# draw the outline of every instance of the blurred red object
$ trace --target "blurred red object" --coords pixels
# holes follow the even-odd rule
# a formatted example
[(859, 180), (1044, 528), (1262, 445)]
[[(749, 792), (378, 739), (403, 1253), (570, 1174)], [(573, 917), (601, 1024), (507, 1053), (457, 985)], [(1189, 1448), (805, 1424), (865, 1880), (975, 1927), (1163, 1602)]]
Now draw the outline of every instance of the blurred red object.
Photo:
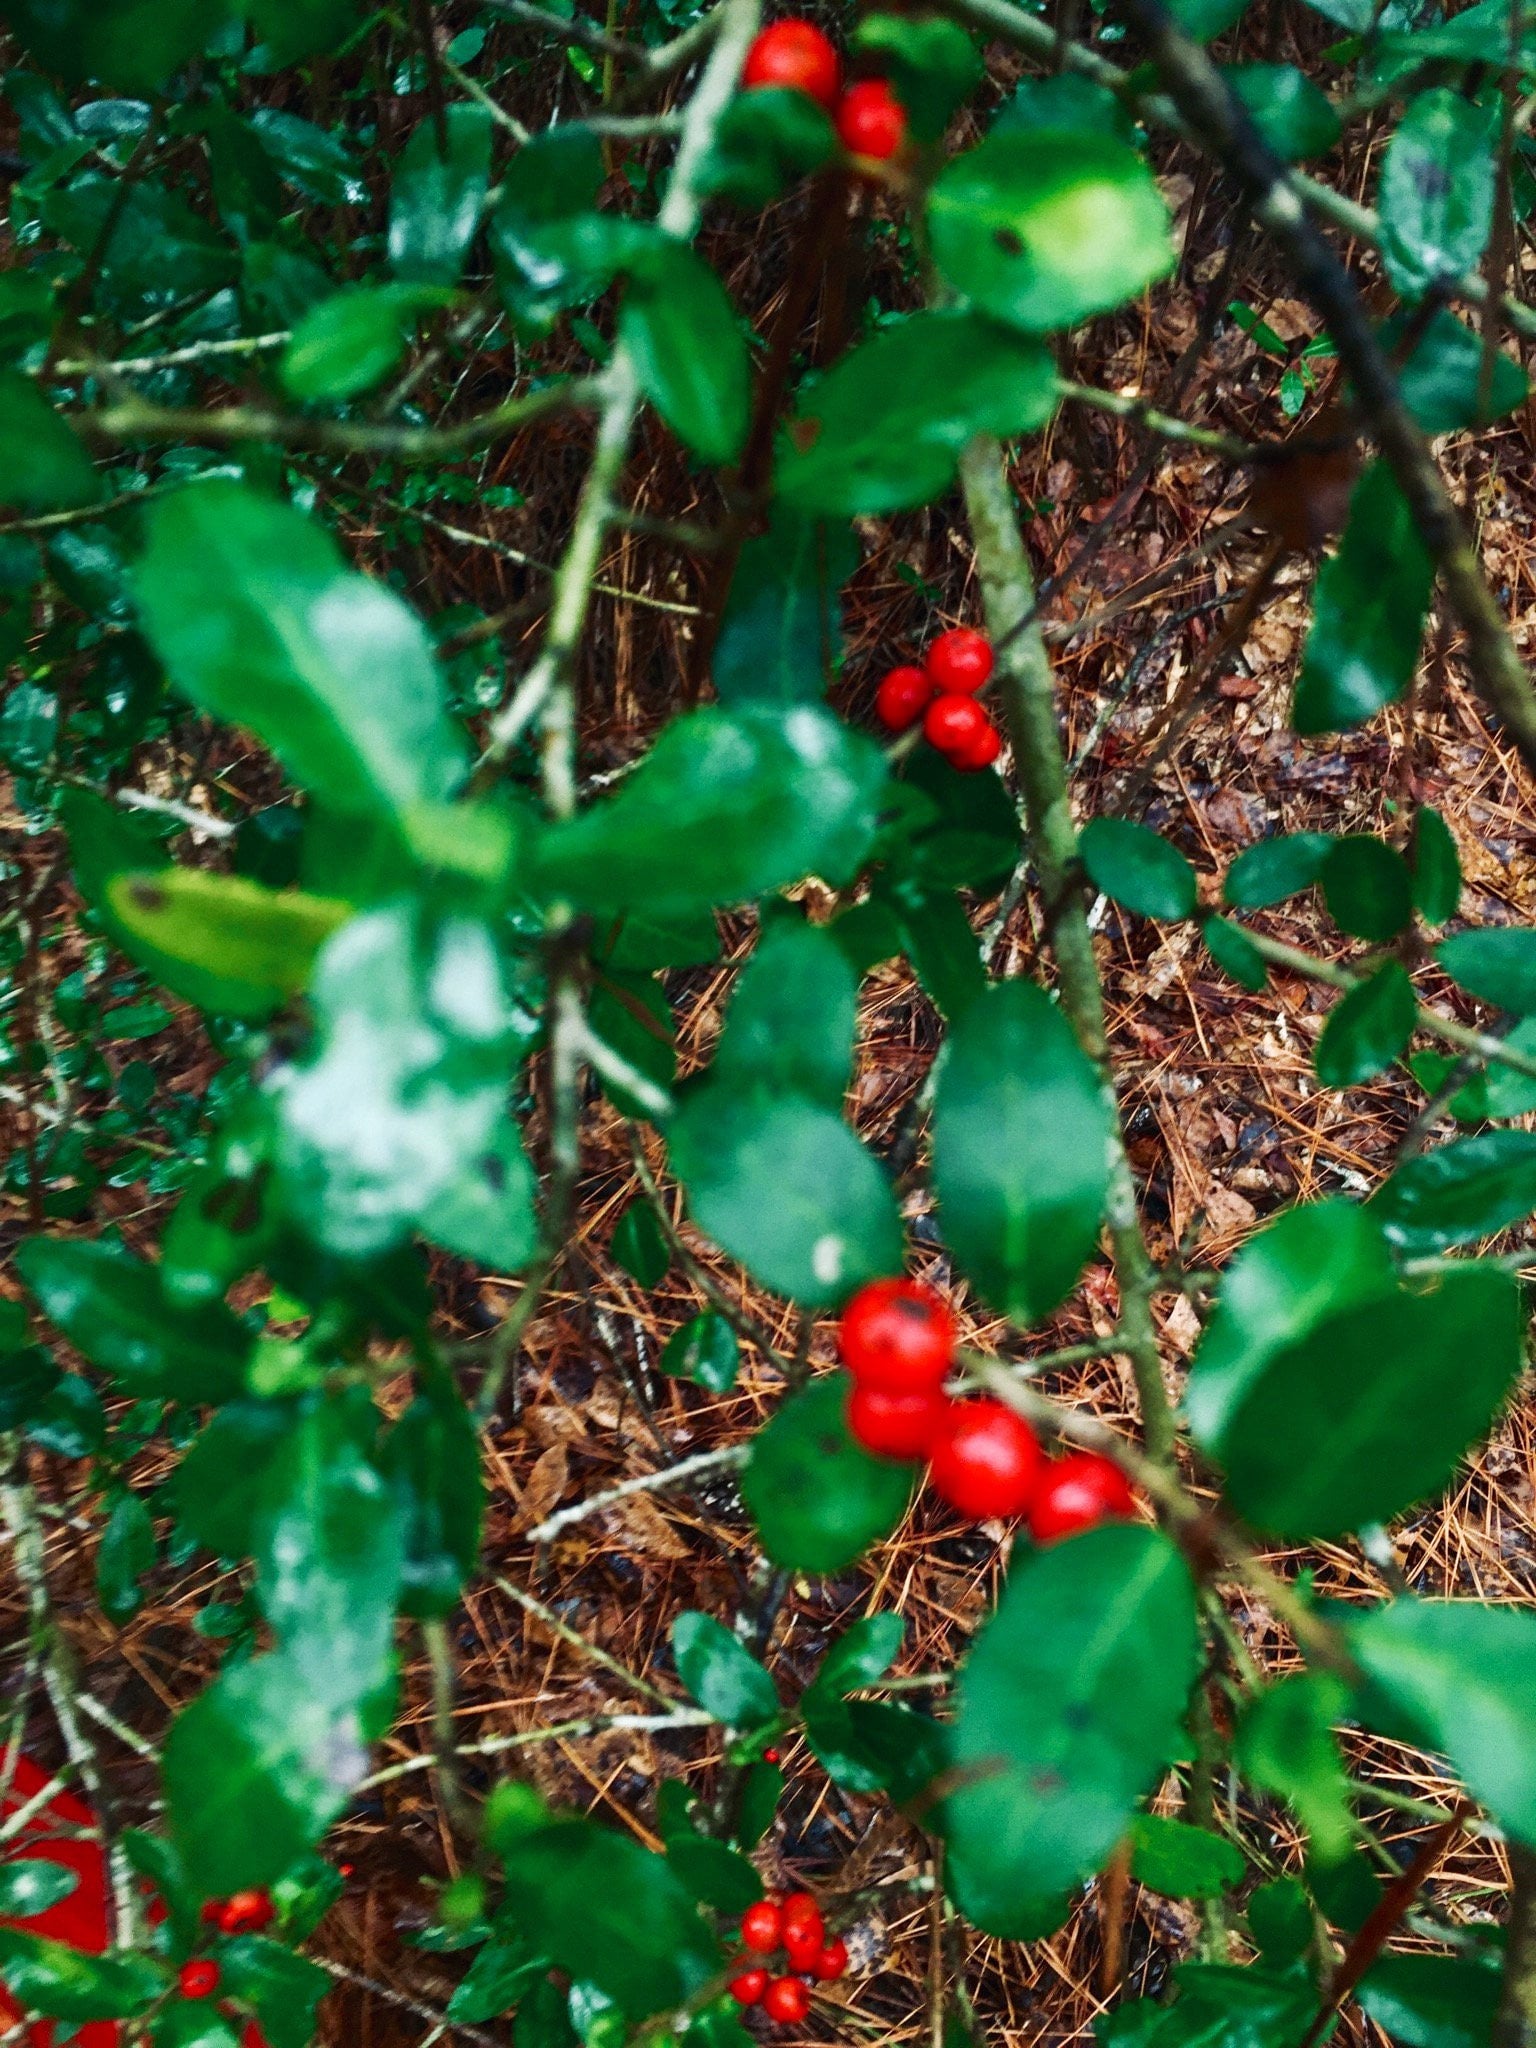
[[(108, 1872), (101, 1841), (78, 1832), (96, 1826), (91, 1808), (71, 1790), (58, 1789), (28, 1819), (19, 1837), (5, 1847), (6, 1861), (29, 1859), (49, 1861), (75, 1871), (79, 1882), (68, 1896), (40, 1914), (23, 1921), (0, 1919), (0, 1923), (95, 1954), (106, 1950), (109, 1940)], [(30, 1804), (51, 1783), (51, 1775), (25, 1755), (0, 1749), (0, 1820)], [(84, 2024), (72, 2037), (71, 2048), (118, 2048), (123, 2029), (115, 2020)], [(54, 2022), (40, 2019), (26, 2029), (27, 2048), (55, 2048)], [(22, 2016), (0, 1983), (0, 2030)], [(267, 2048), (260, 2031), (250, 2022), (242, 2035), (242, 2048)]]

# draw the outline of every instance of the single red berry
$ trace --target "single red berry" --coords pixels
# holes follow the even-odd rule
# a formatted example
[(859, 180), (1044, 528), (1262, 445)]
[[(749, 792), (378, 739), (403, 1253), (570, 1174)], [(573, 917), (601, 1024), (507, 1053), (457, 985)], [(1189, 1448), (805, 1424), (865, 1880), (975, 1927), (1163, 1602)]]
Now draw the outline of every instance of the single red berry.
[(812, 1971), (824, 1945), (826, 1931), (820, 1910), (808, 1894), (795, 1894), (785, 1903), (783, 1943), (785, 1953), (793, 1969), (808, 1973)]
[(939, 635), (926, 650), (923, 666), (934, 688), (942, 692), (972, 694), (981, 689), (990, 678), (994, 667), (993, 649), (985, 635), (975, 629), (962, 627), (949, 630)]
[(1108, 1520), (1124, 1520), (1135, 1516), (1135, 1498), (1129, 1482), (1118, 1466), (1105, 1456), (1085, 1450), (1068, 1454), (1047, 1468), (1028, 1510), (1029, 1528), (1036, 1541), (1046, 1543), (1086, 1530)]
[(784, 1976), (775, 1979), (768, 1985), (762, 2000), (763, 2011), (770, 2020), (783, 2024), (799, 2023), (807, 2017), (810, 2005), (810, 1990), (798, 1977)]
[(860, 1385), (892, 1392), (935, 1391), (952, 1365), (956, 1336), (953, 1320), (941, 1296), (925, 1283), (903, 1277), (876, 1281), (859, 1290), (845, 1307), (840, 1321), (838, 1343), (843, 1361)]
[(767, 1763), (777, 1765), (782, 1762), (782, 1752), (776, 1747), (771, 1746), (764, 1749), (762, 1753), (762, 1760)]
[(845, 1941), (839, 1937), (827, 1943), (822, 1949), (813, 1966), (813, 1975), (820, 1981), (832, 1981), (844, 1975), (848, 1965), (848, 1951)]
[(821, 1918), (820, 1908), (813, 1894), (803, 1889), (787, 1894), (780, 1903), (782, 1924), (786, 1933), (795, 1927), (802, 1927), (814, 1921), (819, 1922)]
[(349, 1879), (355, 1874), (355, 1865), (349, 1861), (342, 1861), (337, 1864), (338, 1874), (344, 1879)]
[(972, 751), (991, 727), (991, 721), (984, 707), (972, 697), (956, 693), (945, 693), (934, 699), (925, 715), (923, 729), (925, 737), (940, 752), (955, 762)]
[(759, 33), (749, 50), (741, 80), (745, 88), (776, 87), (799, 91), (832, 113), (837, 104), (842, 82), (842, 64), (835, 46), (812, 22), (792, 17), (769, 25)]
[(935, 1489), (954, 1508), (973, 1520), (1016, 1517), (1028, 1510), (1043, 1476), (1044, 1456), (1034, 1431), (1016, 1412), (999, 1401), (985, 1398), (954, 1405), (931, 1455), (930, 1476)]
[(885, 80), (861, 80), (848, 87), (837, 104), (834, 116), (837, 132), (846, 150), (852, 155), (882, 161), (892, 158), (903, 148), (907, 133), (907, 114)]
[(910, 1462), (926, 1458), (944, 1425), (949, 1404), (945, 1396), (936, 1389), (920, 1389), (909, 1392), (893, 1392), (875, 1387), (855, 1385), (849, 1397), (846, 1413), (850, 1433), (863, 1448), (875, 1456)]
[(275, 1917), (275, 1908), (266, 1888), (254, 1888), (233, 1894), (225, 1903), (218, 1920), (219, 1929), (229, 1934), (262, 1932), (271, 1924)]
[(987, 767), (997, 760), (1002, 750), (1002, 739), (997, 729), (988, 718), (971, 745), (951, 750), (948, 755), (951, 764), (958, 770), (967, 772), (978, 771)]
[(202, 2000), (212, 1996), (218, 1988), (221, 1976), (220, 1968), (217, 1962), (206, 1958), (195, 1958), (183, 1964), (178, 1975), (178, 1985), (182, 1998), (189, 2000)]
[(728, 1988), (731, 1996), (742, 2006), (749, 2006), (760, 2002), (769, 1983), (769, 1972), (765, 1967), (755, 1966), (743, 1972), (731, 1981)]
[(762, 1954), (773, 1953), (781, 1944), (783, 1929), (780, 1907), (772, 1900), (763, 1900), (752, 1904), (743, 1914), (740, 1926), (741, 1939), (748, 1948)]
[(917, 722), (934, 694), (932, 684), (922, 668), (905, 664), (889, 671), (878, 687), (875, 700), (876, 715), (882, 724), (891, 731), (904, 731)]
[(213, 1927), (220, 1927), (228, 1902), (222, 1899), (215, 1898), (204, 1901), (200, 1909), (200, 1920), (203, 1925)]

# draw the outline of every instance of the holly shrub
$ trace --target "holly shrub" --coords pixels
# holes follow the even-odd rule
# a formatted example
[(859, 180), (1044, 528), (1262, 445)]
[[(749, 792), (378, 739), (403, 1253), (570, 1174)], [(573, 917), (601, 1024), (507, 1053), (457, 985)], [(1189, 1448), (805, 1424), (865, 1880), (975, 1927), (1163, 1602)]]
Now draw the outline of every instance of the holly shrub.
[[(2, 0), (8, 236), (0, 287), (0, 637), (5, 643), (4, 1211), (15, 1257), (0, 1313), (3, 1515), (28, 1628), (7, 1646), (0, 1980), (38, 2038), (303, 2048), (329, 1975), (304, 1952), (341, 1882), (322, 1846), (394, 1751), (434, 1771), (457, 1846), (426, 1942), (464, 1968), (431, 2040), (510, 2015), (518, 2048), (671, 2040), (730, 2048), (751, 2028), (836, 2028), (869, 1892), (826, 1873), (809, 1907), (766, 1899), (762, 1855), (792, 1741), (840, 1791), (884, 1799), (935, 1909), (932, 2039), (964, 2040), (972, 2009), (942, 1929), (1045, 1943), (1087, 1895), (1105, 1963), (1096, 2038), (1119, 2048), (1305, 2048), (1370, 2021), (1411, 2048), (1536, 2041), (1536, 1617), (1518, 1605), (1419, 1596), (1390, 1533), (1495, 1427), (1524, 1367), (1523, 1253), (1477, 1249), (1536, 1211), (1536, 929), (1466, 925), (1456, 838), (1408, 783), (1385, 832), (1321, 829), (1220, 847), (1169, 782), (1152, 829), (1149, 786), (1271, 594), (1281, 557), (1323, 550), (1290, 715), (1301, 737), (1409, 717), (1426, 627), (1509, 747), (1536, 763), (1536, 696), (1429, 438), (1490, 426), (1527, 400), (1509, 337), (1536, 327), (1506, 278), (1532, 209), (1530, 24), (1520, 7), (1322, 0), (1259, 11), (1302, 63), (1237, 61), (1243, 0), (1128, 0), (1101, 8), (929, 0), (760, 33), (758, 0), (631, 0), (598, 18), (550, 0)], [(509, 1741), (467, 1744), (454, 1717), (455, 1613), (481, 1568), (485, 1431), (539, 1399), (520, 1368), (542, 1303), (591, 1293), (582, 1145), (599, 1117), (629, 1130), (641, 1187), (612, 1244), (642, 1294), (682, 1260), (710, 1302), (668, 1342), (661, 1370), (719, 1396), (748, 1349), (773, 1409), (758, 1435), (701, 1456), (765, 1567), (740, 1615), (680, 1614), (656, 1718), (709, 1775), (667, 1782), (640, 1831), (548, 1805)], [(1151, 1236), (1120, 1120), (1098, 955), (1150, 921), (1203, 942), (1235, 1015), (1279, 977), (1336, 991), (1313, 1056), (1320, 1091), (1392, 1079), (1411, 1112), (1390, 1170), (1265, 1216), (1220, 1272)], [(1228, 464), (1272, 552), (1114, 801), (1081, 815), (1014, 473), (1064, 409)], [(1157, 298), (1176, 268), (1173, 162), (1199, 163), (1317, 319), (1304, 348), (1219, 290), (1206, 324), (1282, 360), (1273, 437), (1255, 443), (1064, 371), (1095, 321)], [(904, 1675), (897, 1572), (794, 1689), (774, 1671), (773, 1616), (788, 1584), (849, 1570), (904, 1523), (930, 1457), (937, 1495), (1010, 1547), (1001, 1593), (950, 1670)], [(224, 1597), (199, 1616), (217, 1671), (166, 1719), (128, 1726), (84, 1684), (49, 1581), (59, 1520), (96, 1538), (101, 1631), (222, 1567)], [(873, 540), (928, 507), (970, 535), (970, 613), (941, 612), (877, 674), (844, 667), (844, 591)], [(910, 962), (941, 1047), (883, 1156), (849, 1120), (862, 978)], [(645, 743), (602, 712), (630, 538), (679, 565), (646, 598), (686, 622)], [(1433, 1752), (1466, 1787), (1394, 1858), (1354, 1764), (1363, 1734)], [(1150, 1984), (1117, 1965), (1130, 1885), (1184, 1903), (1185, 1955)], [(1511, 1894), (1458, 1919), (1425, 1886), (1466, 1831), (1507, 1846)], [(672, 1006), (730, 914), (723, 1025), (680, 1080)], [(426, 606), (423, 546), (496, 556), (508, 609)], [(1140, 1407), (1125, 1430), (1046, 1390), (1065, 1364), (1119, 1359)], [(763, 309), (721, 265), (770, 221), (792, 238), (788, 276)], [(1305, 1551), (1321, 1541), (1384, 1559), (1380, 1599), (1325, 1600)], [(443, 1292), (494, 1274), (507, 1310), (480, 1338), (446, 1336)], [(176, 1022), (202, 1049), (173, 1091), (132, 1047)], [(413, 1743), (397, 1679), (423, 1645), (436, 1692), (434, 1733)], [(1310, 891), (1327, 954), (1281, 942), (1265, 913)], [(630, 456), (643, 439), (689, 516), (635, 501)], [(877, 244), (885, 283), (837, 320), (817, 310)], [(154, 1787), (128, 1814), (102, 1761), (125, 1741)], [(1095, 1338), (1040, 1348), (1089, 1278)], [(517, 510), (537, 555), (482, 531)]]

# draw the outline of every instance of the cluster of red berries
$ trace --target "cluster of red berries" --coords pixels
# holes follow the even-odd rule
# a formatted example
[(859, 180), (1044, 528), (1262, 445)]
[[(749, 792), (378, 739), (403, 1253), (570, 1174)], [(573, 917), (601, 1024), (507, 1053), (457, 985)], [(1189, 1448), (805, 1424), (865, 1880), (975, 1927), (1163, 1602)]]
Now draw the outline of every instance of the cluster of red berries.
[(957, 1332), (943, 1298), (922, 1282), (900, 1278), (868, 1284), (849, 1301), (839, 1325), (839, 1349), (853, 1382), (846, 1415), (852, 1436), (869, 1452), (886, 1458), (928, 1462), (930, 1483), (947, 1503), (973, 1521), (1026, 1516), (1031, 1535), (1039, 1542), (1055, 1541), (1108, 1520), (1134, 1517), (1134, 1494), (1119, 1467), (1100, 1454), (1078, 1451), (1050, 1461), (1030, 1425), (1010, 1407), (992, 1397), (955, 1401), (943, 1389), (954, 1362)]
[(202, 1923), (226, 1934), (260, 1933), (271, 1925), (276, 1916), (276, 1909), (266, 1888), (254, 1888), (238, 1892), (225, 1899), (211, 1899), (205, 1902), (201, 1910)]
[(956, 628), (939, 635), (925, 652), (922, 666), (905, 665), (892, 669), (880, 683), (875, 702), (877, 717), (891, 732), (905, 731), (922, 718), (924, 737), (959, 770), (975, 771), (993, 764), (1001, 750), (1001, 736), (976, 694), (993, 674), (994, 652), (986, 636), (972, 628)]
[(746, 89), (769, 87), (802, 92), (832, 115), (840, 141), (851, 156), (885, 162), (901, 152), (907, 137), (907, 114), (886, 80), (858, 80), (844, 87), (842, 63), (834, 44), (811, 22), (797, 17), (774, 23), (760, 32), (749, 51), (741, 78)]
[(774, 1975), (765, 1964), (750, 1964), (730, 1982), (730, 1994), (742, 2006), (760, 2005), (768, 2018), (779, 2024), (794, 2024), (805, 2020), (810, 2008), (809, 1980), (832, 1982), (844, 1973), (849, 1962), (846, 1944), (837, 1936), (829, 1941), (821, 1912), (812, 1894), (797, 1891), (782, 1899), (767, 1898), (749, 1907), (740, 1920), (740, 1938), (745, 1947), (757, 1955), (772, 1956), (782, 1951), (792, 1974)]

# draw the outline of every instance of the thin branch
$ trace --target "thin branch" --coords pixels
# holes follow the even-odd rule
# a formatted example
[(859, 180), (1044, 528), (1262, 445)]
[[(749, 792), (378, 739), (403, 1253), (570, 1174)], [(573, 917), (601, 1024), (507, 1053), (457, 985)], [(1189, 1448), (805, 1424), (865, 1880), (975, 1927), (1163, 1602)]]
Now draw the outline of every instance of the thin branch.
[(609, 1653), (576, 1630), (555, 1611), (530, 1593), (502, 1577), (496, 1575), (492, 1581), (498, 1590), (511, 1599), (567, 1645), (617, 1678), (631, 1689), (669, 1709), (676, 1704), (664, 1691), (642, 1675), (632, 1671)]
[(1167, 440), (1189, 444), (1221, 456), (1236, 464), (1252, 464), (1266, 459), (1266, 448), (1216, 430), (1193, 425), (1157, 409), (1145, 398), (1081, 384), (1065, 378), (1056, 379), (1057, 392), (1063, 401), (1082, 405), (1125, 419)]
[(636, 1494), (664, 1490), (683, 1485), (706, 1474), (739, 1469), (747, 1461), (749, 1446), (735, 1445), (719, 1450), (695, 1454), (659, 1472), (633, 1478), (553, 1514), (527, 1532), (527, 1540), (539, 1546), (551, 1542), (565, 1530)]

